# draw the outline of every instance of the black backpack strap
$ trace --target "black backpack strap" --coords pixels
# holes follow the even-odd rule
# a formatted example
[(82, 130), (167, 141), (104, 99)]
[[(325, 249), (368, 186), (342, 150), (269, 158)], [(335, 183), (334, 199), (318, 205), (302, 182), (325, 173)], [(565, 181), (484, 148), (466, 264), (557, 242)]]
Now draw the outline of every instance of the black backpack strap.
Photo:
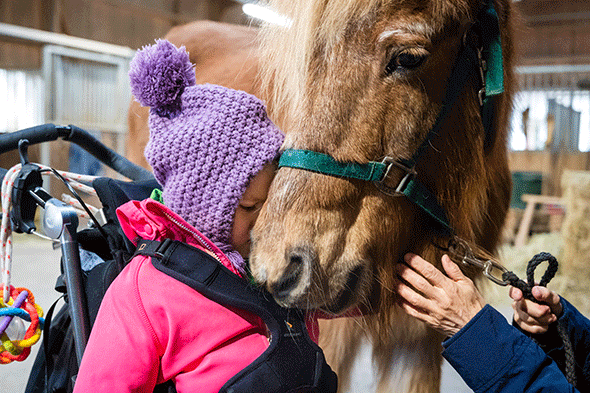
[(305, 315), (301, 310), (281, 308), (274, 300), (270, 293), (249, 283), (232, 272), (204, 251), (181, 242), (166, 239), (162, 242), (142, 240), (138, 243), (135, 255), (151, 256), (153, 265), (159, 270), (196, 290), (214, 302), (252, 312), (262, 318), (270, 331), (271, 337), (269, 348), (252, 363), (228, 381), (219, 392), (228, 393), (248, 393), (258, 391), (270, 393), (297, 392), (337, 392), (337, 378), (326, 362), (323, 352), (310, 338), (305, 323)]

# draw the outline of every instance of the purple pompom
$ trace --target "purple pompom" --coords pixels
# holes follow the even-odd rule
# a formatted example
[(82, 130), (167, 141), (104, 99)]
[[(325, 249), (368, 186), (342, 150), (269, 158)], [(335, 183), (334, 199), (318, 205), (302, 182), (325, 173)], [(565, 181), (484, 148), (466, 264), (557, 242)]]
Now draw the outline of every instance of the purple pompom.
[(137, 53), (131, 62), (129, 74), (132, 92), (138, 102), (143, 106), (150, 106), (159, 116), (172, 117), (181, 109), (181, 95), (185, 88), (196, 83), (194, 71), (187, 52), (184, 47), (178, 48), (166, 40), (156, 40), (156, 44), (144, 47)]

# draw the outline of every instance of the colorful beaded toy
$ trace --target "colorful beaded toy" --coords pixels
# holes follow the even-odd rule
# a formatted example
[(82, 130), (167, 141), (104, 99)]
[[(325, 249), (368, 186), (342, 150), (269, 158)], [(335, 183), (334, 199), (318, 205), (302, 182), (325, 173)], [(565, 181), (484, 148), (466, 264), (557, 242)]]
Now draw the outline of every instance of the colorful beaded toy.
[[(22, 361), (26, 359), (30, 353), (31, 348), (40, 338), (44, 322), (42, 308), (36, 304), (33, 294), (25, 288), (16, 288), (10, 285), (10, 299), (6, 304), (0, 296), (0, 317), (4, 317), (0, 320), (0, 364), (6, 364), (15, 361)], [(15, 322), (15, 318), (26, 320), (30, 323), (22, 339), (15, 339), (11, 340), (6, 331), (10, 324)], [(3, 284), (0, 288), (4, 289)]]

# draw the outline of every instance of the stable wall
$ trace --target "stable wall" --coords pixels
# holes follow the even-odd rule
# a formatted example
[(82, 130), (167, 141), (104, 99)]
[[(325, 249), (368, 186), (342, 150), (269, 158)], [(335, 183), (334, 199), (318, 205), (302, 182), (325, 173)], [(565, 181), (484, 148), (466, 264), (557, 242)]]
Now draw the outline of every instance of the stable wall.
[[(153, 42), (155, 38), (163, 37), (173, 26), (201, 19), (206, 19), (236, 23), (247, 23), (247, 19), (241, 12), (241, 5), (231, 0), (1, 0), (0, 5), (0, 22), (125, 46), (136, 49)], [(0, 43), (0, 68), (36, 69), (41, 66), (40, 46), (16, 40), (7, 41), (3, 40)]]
[(521, 0), (513, 4), (521, 12), (520, 25), (516, 32), (515, 48), (517, 55), (517, 61), (519, 65), (560, 64), (587, 64), (590, 60), (590, 2), (586, 0)]
[(563, 153), (557, 157), (552, 155), (549, 151), (513, 151), (509, 153), (509, 167), (512, 172), (520, 171), (527, 172), (540, 172), (543, 176), (543, 188), (542, 193), (546, 195), (552, 195), (561, 196), (561, 187), (559, 182), (564, 170), (590, 170), (590, 153), (586, 152), (575, 153)]
[[(248, 23), (247, 18), (241, 11), (241, 5), (231, 0), (0, 0), (0, 22), (49, 32), (62, 34), (137, 49), (154, 42), (154, 39), (165, 36), (172, 27), (201, 19), (205, 19), (235, 23)], [(43, 45), (16, 38), (0, 37), (0, 69), (27, 70), (41, 73)], [(51, 165), (61, 169), (68, 169), (68, 143), (60, 141), (50, 143)], [(0, 155), (0, 166), (9, 167), (18, 161), (18, 155), (13, 153)], [(38, 162), (40, 158), (39, 146), (32, 146), (30, 156), (31, 160)], [(110, 148), (115, 148), (114, 138), (101, 138)]]
[[(590, 0), (521, 0), (513, 3), (514, 7), (519, 11), (518, 21), (515, 36), (516, 66), (523, 66), (590, 64)], [(564, 170), (590, 170), (590, 153), (573, 153), (563, 152), (559, 155), (553, 154), (549, 151), (514, 151), (509, 153), (509, 163), (511, 171), (522, 171), (539, 172), (543, 174), (543, 194), (552, 195), (561, 195), (560, 180)]]

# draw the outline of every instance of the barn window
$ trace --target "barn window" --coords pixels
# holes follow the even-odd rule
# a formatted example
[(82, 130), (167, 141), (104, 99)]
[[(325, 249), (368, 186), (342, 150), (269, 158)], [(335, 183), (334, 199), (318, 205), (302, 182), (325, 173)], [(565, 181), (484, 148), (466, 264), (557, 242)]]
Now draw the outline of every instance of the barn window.
[(512, 112), (510, 146), (512, 150), (542, 150), (563, 151), (571, 153), (590, 150), (590, 66), (577, 65), (579, 66), (551, 66), (517, 67), (517, 78), (520, 90), (514, 97), (514, 108)]
[(12, 132), (21, 129), (41, 124), (44, 122), (44, 83), (42, 75), (38, 71), (24, 70), (0, 69), (0, 91), (4, 93), (0, 95), (0, 133)]

